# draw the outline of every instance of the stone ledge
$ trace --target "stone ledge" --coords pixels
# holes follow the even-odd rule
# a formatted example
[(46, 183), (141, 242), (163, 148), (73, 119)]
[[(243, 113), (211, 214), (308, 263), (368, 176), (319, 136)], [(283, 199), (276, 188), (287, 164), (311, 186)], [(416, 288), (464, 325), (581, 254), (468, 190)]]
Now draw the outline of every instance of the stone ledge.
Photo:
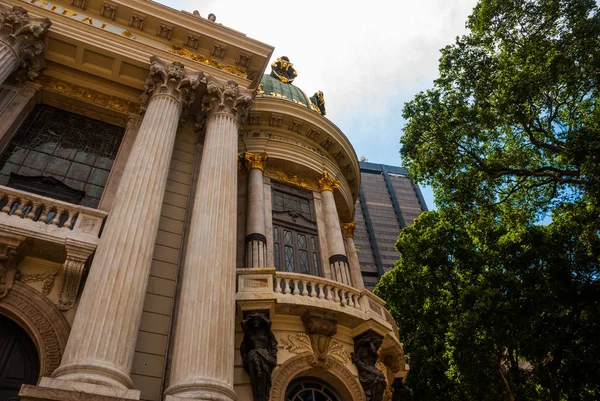
[(126, 401), (124, 400), (130, 401), (130, 399), (88, 393), (81, 391), (73, 391), (28, 385), (23, 384), (18, 395), (21, 401)]

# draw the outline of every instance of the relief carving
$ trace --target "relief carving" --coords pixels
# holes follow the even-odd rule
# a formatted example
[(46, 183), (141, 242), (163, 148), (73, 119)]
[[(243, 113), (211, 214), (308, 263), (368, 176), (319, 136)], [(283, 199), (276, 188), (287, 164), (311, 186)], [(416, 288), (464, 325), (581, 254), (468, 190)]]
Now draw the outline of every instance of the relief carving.
[(19, 66), (31, 80), (38, 77), (40, 72), (44, 66), (44, 49), (45, 51), (44, 39), (52, 22), (47, 18), (43, 18), (31, 17), (24, 8), (17, 6), (9, 7), (4, 5), (0, 5), (0, 40), (6, 42), (16, 53), (18, 57)]
[(14, 281), (18, 273), (17, 266), (17, 254), (16, 247), (8, 244), (0, 244), (0, 299), (6, 297), (14, 285)]
[(383, 337), (372, 331), (368, 331), (355, 338), (354, 352), (351, 354), (352, 362), (356, 365), (359, 375), (359, 380), (365, 394), (367, 401), (382, 401), (385, 392), (388, 387), (384, 373), (376, 366), (379, 358), (378, 351), (383, 341)]
[(193, 72), (186, 69), (182, 63), (176, 62), (168, 63), (152, 55), (149, 75), (144, 84), (145, 88), (144, 92), (141, 96), (142, 110), (145, 111), (152, 97), (159, 95), (166, 95), (174, 97), (184, 108), (193, 103), (195, 96), (195, 90), (203, 77), (203, 73)]
[(242, 322), (242, 328), (244, 332), (244, 337), (240, 349), (244, 369), (250, 377), (254, 401), (267, 401), (269, 398), (269, 393), (271, 386), (271, 374), (277, 363), (277, 342), (271, 330), (271, 322), (264, 313), (257, 312), (251, 312)]

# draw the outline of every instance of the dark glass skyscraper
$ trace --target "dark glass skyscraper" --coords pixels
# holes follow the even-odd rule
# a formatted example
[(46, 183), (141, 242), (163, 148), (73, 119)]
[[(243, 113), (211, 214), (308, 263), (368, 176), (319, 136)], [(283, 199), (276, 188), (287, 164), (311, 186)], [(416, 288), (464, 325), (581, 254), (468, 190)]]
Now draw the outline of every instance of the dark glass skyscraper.
[(355, 220), (357, 224), (355, 232), (355, 242), (358, 252), (358, 257), (364, 282), (366, 288), (373, 289), (380, 277), (392, 268), (398, 256), (394, 246), (401, 229), (408, 225), (412, 224), (421, 212), (428, 210), (419, 188), (407, 175), (407, 171), (399, 167), (360, 161), (361, 181), (359, 200), (355, 207)]

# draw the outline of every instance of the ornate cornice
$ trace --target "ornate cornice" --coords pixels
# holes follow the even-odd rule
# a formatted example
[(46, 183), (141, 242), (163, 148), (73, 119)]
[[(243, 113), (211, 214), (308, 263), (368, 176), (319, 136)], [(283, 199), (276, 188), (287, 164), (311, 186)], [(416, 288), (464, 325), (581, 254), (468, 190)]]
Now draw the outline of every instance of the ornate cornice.
[(31, 17), (25, 9), (19, 6), (8, 7), (4, 5), (0, 5), (0, 40), (8, 43), (18, 56), (20, 65), (30, 79), (37, 78), (44, 65), (44, 49), (45, 51), (44, 39), (52, 22), (47, 18), (43, 18)]
[(268, 156), (267, 152), (263, 153), (255, 153), (245, 152), (244, 157), (245, 163), (248, 169), (259, 169), (263, 171), (265, 169)]
[(320, 192), (327, 191), (332, 191), (338, 188), (340, 185), (339, 181), (336, 180), (329, 175), (328, 171), (324, 170), (321, 176), (318, 181), (319, 187)]
[(227, 113), (233, 115), (239, 123), (245, 120), (249, 111), (253, 99), (253, 95), (251, 91), (240, 86), (235, 81), (231, 80), (225, 81), (212, 76), (206, 76), (207, 86), (207, 91), (202, 100), (202, 110), (209, 116), (215, 113)]
[(204, 76), (202, 72), (194, 72), (186, 69), (182, 63), (176, 62), (168, 63), (155, 56), (152, 56), (149, 74), (145, 82), (145, 90), (141, 97), (142, 110), (146, 109), (151, 98), (158, 95), (165, 95), (174, 97), (184, 108), (193, 103), (195, 96), (195, 90)]
[(342, 223), (341, 227), (344, 237), (347, 237), (354, 238), (354, 232), (356, 228), (356, 222), (352, 221), (353, 222), (346, 223)]

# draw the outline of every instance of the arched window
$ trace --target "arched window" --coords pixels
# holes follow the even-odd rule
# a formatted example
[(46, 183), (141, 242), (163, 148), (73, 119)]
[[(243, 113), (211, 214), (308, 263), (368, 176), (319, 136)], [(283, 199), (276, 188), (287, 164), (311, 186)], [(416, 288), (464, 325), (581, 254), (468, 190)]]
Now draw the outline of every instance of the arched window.
[(311, 192), (305, 191), (276, 182), (272, 182), (273, 233), (274, 245), (274, 260), (275, 266), (278, 271), (316, 275), (320, 275), (320, 257), (318, 235), (315, 210)]
[(320, 379), (313, 377), (301, 377), (293, 380), (290, 384), (286, 392), (286, 401), (344, 401), (338, 393), (332, 386)]
[(26, 332), (12, 320), (0, 315), (0, 400), (11, 401), (18, 401), (17, 395), (22, 384), (36, 384), (39, 376), (39, 359), (35, 345)]

